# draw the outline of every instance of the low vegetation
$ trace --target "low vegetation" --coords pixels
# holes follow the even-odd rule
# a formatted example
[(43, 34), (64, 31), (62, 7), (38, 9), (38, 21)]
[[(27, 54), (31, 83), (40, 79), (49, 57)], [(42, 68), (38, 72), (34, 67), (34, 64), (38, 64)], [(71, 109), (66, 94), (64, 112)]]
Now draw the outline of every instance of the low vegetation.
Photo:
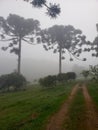
[(39, 80), (40, 85), (46, 87), (51, 87), (56, 86), (56, 76), (53, 76), (49, 75), (49, 76), (42, 78)]
[(13, 73), (0, 76), (0, 89), (1, 93), (3, 90), (3, 92), (8, 91), (15, 90), (13, 91), (19, 90), (24, 87), (25, 84), (26, 86), (26, 80), (24, 76), (15, 72)]
[(56, 75), (50, 75), (40, 79), (39, 82), (41, 86), (48, 87), (52, 87), (58, 85), (59, 83), (64, 84), (62, 83), (67, 83), (68, 81), (75, 80), (76, 79), (76, 75), (75, 72), (66, 72), (68, 73), (63, 73)]
[(48, 120), (49, 117), (58, 110), (60, 106), (67, 98), (72, 88), (73, 84), (70, 83), (69, 85), (68, 83), (64, 85), (59, 86), (61, 85), (51, 88), (42, 88), (39, 86), (33, 86), (29, 87), (26, 91), (20, 91), (12, 93), (2, 93), (0, 96), (0, 104), (3, 104), (1, 105), (0, 106), (0, 130), (25, 130), (23, 129), (29, 130), (33, 129), (34, 130), (44, 130), (45, 125)]

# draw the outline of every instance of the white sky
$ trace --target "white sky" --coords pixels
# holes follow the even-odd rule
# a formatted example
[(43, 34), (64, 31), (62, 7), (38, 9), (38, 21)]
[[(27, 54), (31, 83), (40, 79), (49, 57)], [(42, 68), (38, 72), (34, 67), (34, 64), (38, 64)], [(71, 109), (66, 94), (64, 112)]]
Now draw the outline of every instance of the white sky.
[(70, 24), (76, 27), (76, 28), (80, 28), (90, 40), (94, 40), (93, 39), (96, 35), (96, 27), (95, 25), (98, 21), (98, 0), (47, 0), (49, 4), (49, 1), (53, 3), (60, 3), (61, 11), (61, 13), (59, 17), (55, 20), (51, 19), (44, 13), (46, 10), (46, 8), (40, 9), (32, 8), (32, 5), (28, 3), (23, 1), (24, 0), (0, 0), (0, 15), (6, 17), (11, 13), (20, 15), (26, 18), (32, 18), (40, 20), (41, 26), (41, 27), (45, 28), (55, 24), (61, 24), (66, 25)]
[[(51, 19), (45, 14), (46, 10), (46, 8), (45, 7), (41, 9), (32, 8), (32, 7), (29, 3), (25, 2), (22, 1), (24, 0), (0, 0), (0, 16), (6, 17), (10, 14), (8, 13), (17, 14), (26, 18), (30, 18), (37, 19), (39, 20), (42, 28), (46, 28), (51, 26), (55, 24), (64, 25), (68, 25), (68, 24), (72, 25), (76, 28), (78, 28), (82, 30), (83, 32), (87, 37), (87, 39), (93, 41), (93, 40), (97, 34), (96, 29), (96, 23), (98, 23), (98, 0), (48, 0), (48, 2), (55, 3), (60, 3), (61, 11), (61, 12), (60, 16), (56, 19)], [(43, 46), (33, 46), (23, 45), (22, 48), (22, 59), (25, 58), (37, 59), (38, 60), (45, 59), (53, 61), (58, 62), (58, 54), (54, 55), (52, 52), (52, 51), (47, 52), (41, 47)], [(87, 62), (86, 60), (85, 64), (84, 62), (75, 61), (70, 63), (68, 60), (63, 61), (63, 66), (67, 63), (73, 64), (77, 64), (86, 66), (93, 63), (98, 63), (96, 58), (89, 57)], [(4, 58), (3, 59), (6, 57), (12, 58), (13, 56), (8, 53), (2, 52), (0, 49), (0, 58)], [(17, 63), (15, 57), (15, 64)], [(0, 63), (1, 65), (4, 63)], [(15, 68), (15, 67), (16, 66), (12, 67)], [(87, 55), (89, 54), (84, 54)]]

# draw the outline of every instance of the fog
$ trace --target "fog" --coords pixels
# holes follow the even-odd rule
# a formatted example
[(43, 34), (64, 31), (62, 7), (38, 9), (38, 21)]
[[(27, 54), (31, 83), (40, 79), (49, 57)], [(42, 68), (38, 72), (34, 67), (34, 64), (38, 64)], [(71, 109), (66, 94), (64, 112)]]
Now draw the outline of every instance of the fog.
[[(58, 62), (57, 62), (50, 60), (45, 59), (43, 60), (39, 59), (41, 60), (32, 59), (26, 58), (28, 59), (22, 59), (22, 65), (21, 70), (23, 75), (25, 75), (25, 77), (29, 80), (27, 81), (32, 81), (37, 80), (42, 77), (49, 75), (59, 74), (58, 73)], [(4, 58), (6, 59), (0, 59), (2, 63), (0, 67), (0, 72), (1, 76), (3, 74), (10, 73), (16, 70), (17, 66), (17, 61), (16, 63), (15, 59), (7, 58), (8, 59)], [(88, 69), (83, 66), (81, 66), (74, 64), (75, 65), (69, 64), (63, 64), (63, 72), (67, 72), (72, 71), (76, 72), (79, 77), (79, 73), (80, 74), (82, 70), (86, 69)]]
[[(46, 12), (46, 8), (38, 9), (32, 8), (32, 7), (29, 3), (25, 2), (22, 1), (24, 0), (0, 0), (0, 16), (3, 16), (5, 19), (10, 13), (15, 14), (17, 14), (26, 18), (31, 18), (40, 20), (41, 28), (46, 28), (56, 24), (61, 25), (72, 25), (76, 28), (78, 28), (82, 30), (84, 35), (86, 35), (88, 40), (93, 41), (94, 39), (97, 35), (96, 27), (96, 23), (98, 23), (98, 1), (96, 0), (50, 0), (47, 2), (60, 3), (61, 11), (60, 17), (59, 15), (57, 19), (52, 19), (47, 16), (45, 12)], [(22, 53), (21, 70), (22, 74), (24, 74), (27, 78), (27, 79), (31, 81), (50, 74), (57, 74), (58, 72), (58, 54), (53, 54), (52, 50), (50, 51), (45, 51), (41, 45), (32, 46), (27, 44), (22, 43)], [(68, 59), (69, 56), (67, 54), (65, 60), (63, 60), (62, 67), (62, 72), (75, 71), (80, 72), (78, 71), (87, 68), (92, 64), (93, 65), (98, 64), (97, 59), (98, 58), (93, 58), (92, 59), (91, 54), (87, 53), (86, 53), (80, 57), (82, 58), (86, 56), (88, 60), (84, 62), (83, 61), (79, 61), (75, 59), (72, 63)], [(4, 52), (0, 49), (0, 75), (12, 72), (16, 70), (17, 68), (17, 58), (18, 57), (13, 54), (9, 54), (9, 52)], [(0, 42), (0, 47), (6, 43), (4, 43)]]

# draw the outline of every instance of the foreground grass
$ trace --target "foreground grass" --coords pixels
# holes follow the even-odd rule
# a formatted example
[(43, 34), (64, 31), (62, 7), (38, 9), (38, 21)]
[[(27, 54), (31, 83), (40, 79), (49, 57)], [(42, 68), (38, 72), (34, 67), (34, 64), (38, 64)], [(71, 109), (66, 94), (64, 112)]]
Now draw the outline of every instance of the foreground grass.
[(98, 83), (90, 82), (89, 81), (88, 88), (89, 93), (93, 100), (97, 108), (98, 108)]
[(59, 109), (60, 105), (66, 100), (71, 90), (73, 85), (71, 84), (67, 84), (62, 86), (62, 85), (52, 88), (48, 89), (44, 89), (39, 86), (34, 86), (29, 89), (28, 90), (14, 93), (0, 94), (0, 130), (45, 130), (45, 125), (49, 117), (50, 116)]
[(85, 130), (86, 129), (85, 126), (84, 121), (85, 123), (85, 104), (84, 97), (82, 91), (82, 89), (80, 88), (75, 96), (73, 101), (69, 109), (68, 116), (68, 118), (64, 125), (64, 127), (68, 130)]

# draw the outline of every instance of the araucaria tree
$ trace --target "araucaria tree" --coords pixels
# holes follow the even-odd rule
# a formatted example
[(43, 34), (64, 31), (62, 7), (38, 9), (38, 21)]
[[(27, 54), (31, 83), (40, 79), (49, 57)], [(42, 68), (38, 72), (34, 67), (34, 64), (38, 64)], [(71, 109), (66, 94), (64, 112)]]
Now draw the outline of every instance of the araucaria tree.
[(31, 3), (33, 7), (42, 8), (44, 5), (47, 9), (47, 10), (46, 14), (52, 18), (56, 18), (60, 13), (61, 11), (59, 10), (61, 10), (59, 6), (59, 4), (48, 3), (50, 4), (48, 5), (46, 0), (25, 0), (23, 1), (30, 2), (30, 5)]
[[(86, 41), (86, 36), (82, 34), (82, 31), (78, 29), (76, 29), (72, 26), (70, 25), (66, 26), (60, 25), (54, 25), (54, 26), (47, 29), (42, 30), (41, 33), (41, 40), (43, 44), (43, 46), (45, 49), (46, 50), (53, 49), (54, 54), (55, 53), (58, 52), (59, 54), (59, 73), (61, 73), (62, 67), (62, 59), (65, 59), (64, 54), (65, 53), (66, 55), (66, 52), (69, 53), (70, 58), (70, 62), (71, 60), (72, 62), (74, 57), (78, 59), (80, 58), (78, 58), (82, 52), (83, 50), (84, 52), (84, 48), (82, 48), (82, 46), (88, 43), (90, 43)], [(85, 58), (81, 59), (81, 60), (85, 61), (87, 59)]]
[(17, 70), (18, 74), (20, 74), (21, 60), (21, 47), (22, 41), (23, 41), (29, 44), (34, 44), (34, 41), (37, 40), (36, 44), (39, 40), (39, 39), (40, 38), (36, 37), (36, 35), (39, 30), (39, 22), (38, 20), (30, 19), (24, 19), (24, 18), (14, 14), (10, 14), (7, 18), (7, 19), (2, 18), (4, 17), (0, 17), (0, 41), (9, 43), (6, 45), (8, 46), (2, 47), (2, 50), (6, 51), (9, 47), (10, 49), (10, 53), (15, 53), (18, 57), (18, 65)]
[[(93, 50), (92, 56), (94, 57), (98, 57), (98, 35), (97, 35), (94, 40), (92, 45), (91, 50)], [(98, 24), (96, 24), (97, 31), (98, 33)]]

